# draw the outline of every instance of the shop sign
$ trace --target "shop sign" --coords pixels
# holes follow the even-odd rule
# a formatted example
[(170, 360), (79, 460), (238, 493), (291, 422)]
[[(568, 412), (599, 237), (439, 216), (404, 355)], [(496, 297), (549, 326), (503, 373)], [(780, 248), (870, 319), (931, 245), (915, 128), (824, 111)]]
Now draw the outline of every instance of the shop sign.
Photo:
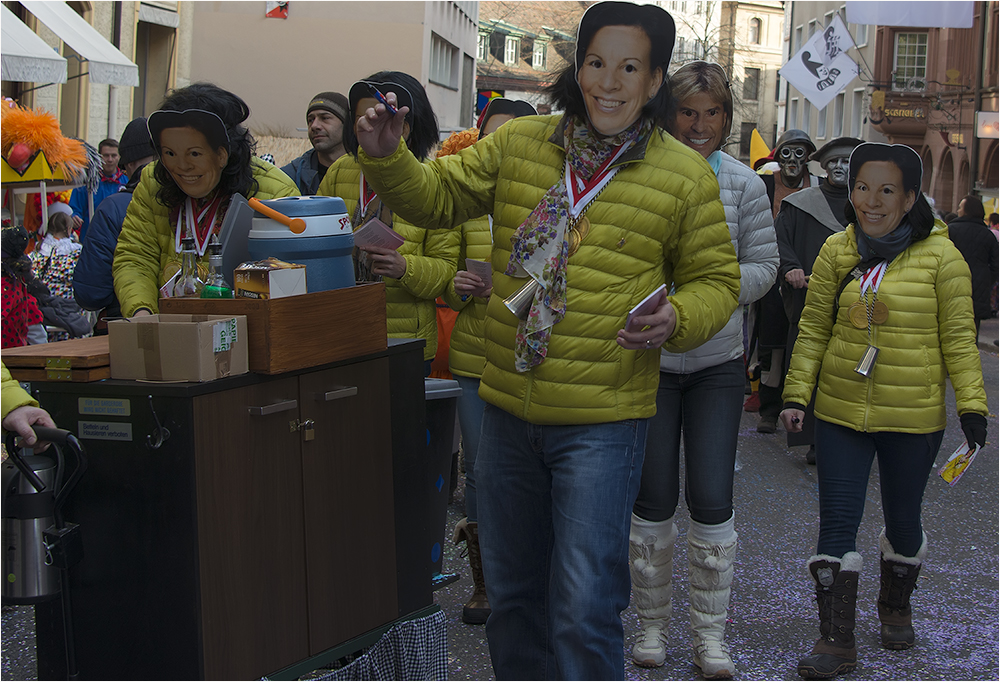
[(925, 113), (923, 108), (905, 109), (892, 108), (888, 109), (884, 109), (884, 114), (892, 118), (925, 118)]
[(97, 415), (130, 416), (130, 399), (102, 398), (96, 398), (80, 397), (78, 400), (78, 413), (82, 414)]
[(78, 438), (82, 440), (88, 439), (97, 440), (132, 441), (132, 424), (119, 422), (96, 422), (80, 421), (78, 424)]

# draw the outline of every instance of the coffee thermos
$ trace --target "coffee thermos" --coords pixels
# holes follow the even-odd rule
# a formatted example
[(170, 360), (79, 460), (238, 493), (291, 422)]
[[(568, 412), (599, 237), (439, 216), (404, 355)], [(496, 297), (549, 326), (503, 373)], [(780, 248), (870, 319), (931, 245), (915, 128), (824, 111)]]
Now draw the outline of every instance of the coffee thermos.
[(60, 590), (59, 573), (47, 556), (44, 541), (44, 531), (54, 524), (54, 496), (52, 492), (56, 482), (56, 463), (47, 456), (34, 455), (21, 458), (44, 485), (44, 490), (38, 491), (10, 460), (4, 462), (2, 470), (2, 505), (3, 585), (2, 594), (4, 603), (31, 604), (58, 596)]

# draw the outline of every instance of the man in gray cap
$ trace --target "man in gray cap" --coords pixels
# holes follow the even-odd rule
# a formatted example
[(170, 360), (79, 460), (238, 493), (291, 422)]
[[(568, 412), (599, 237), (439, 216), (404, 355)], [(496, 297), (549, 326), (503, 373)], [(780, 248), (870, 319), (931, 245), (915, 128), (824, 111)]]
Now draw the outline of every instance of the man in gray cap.
[[(804, 307), (809, 278), (813, 265), (823, 244), (829, 236), (846, 228), (848, 221), (845, 215), (845, 208), (849, 198), (848, 175), (850, 155), (863, 140), (842, 136), (830, 141), (808, 158), (819, 163), (828, 174), (818, 187), (810, 187), (786, 196), (782, 202), (775, 223), (780, 259), (778, 279), (789, 328), (786, 345), (785, 365), (790, 357), (798, 332), (798, 323)], [(812, 409), (810, 404), (801, 432), (787, 434), (789, 446), (810, 445), (806, 457), (807, 463), (815, 464)]]
[(336, 159), (345, 154), (345, 148), (343, 142), (343, 129), (349, 118), (349, 101), (343, 94), (334, 92), (323, 92), (312, 98), (307, 109), (307, 120), (308, 136), (313, 148), (281, 168), (295, 183), (303, 196), (315, 195), (326, 172)]

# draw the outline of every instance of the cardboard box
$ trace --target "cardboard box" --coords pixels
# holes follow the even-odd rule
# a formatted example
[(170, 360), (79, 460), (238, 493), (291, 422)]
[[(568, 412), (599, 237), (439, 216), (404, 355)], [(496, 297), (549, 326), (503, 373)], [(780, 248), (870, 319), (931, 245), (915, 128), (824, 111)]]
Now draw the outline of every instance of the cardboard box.
[(256, 373), (273, 374), (314, 367), (387, 349), (385, 283), (367, 283), (349, 287), (272, 300), (171, 298), (159, 300), (159, 312), (207, 315), (246, 315), (249, 339), (249, 368)]
[(234, 293), (236, 297), (259, 299), (275, 299), (307, 293), (305, 265), (285, 263), (274, 259), (269, 259), (258, 263), (241, 265), (234, 271)]
[(192, 315), (160, 314), (108, 322), (111, 375), (112, 379), (128, 379), (199, 382), (248, 373), (248, 337), (246, 317), (229, 315)]

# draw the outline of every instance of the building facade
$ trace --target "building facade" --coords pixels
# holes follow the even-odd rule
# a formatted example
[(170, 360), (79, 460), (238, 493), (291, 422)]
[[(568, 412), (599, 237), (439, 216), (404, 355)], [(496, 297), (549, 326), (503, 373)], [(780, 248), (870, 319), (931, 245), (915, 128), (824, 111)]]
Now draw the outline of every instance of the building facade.
[(336, 90), (346, 95), (352, 83), (384, 69), (407, 72), (424, 85), (443, 134), (468, 127), (473, 123), (478, 3), (450, 1), (358, 2), (291, 2), (287, 18), (267, 18), (265, 2), (192, 2), (194, 15), (191, 80), (207, 80), (243, 96), (252, 110), (250, 125), (255, 134), (282, 137), (305, 137), (305, 107), (316, 93)]
[(104, 138), (118, 138), (129, 121), (136, 116), (149, 114), (161, 102), (166, 92), (178, 83), (187, 84), (189, 76), (192, 3), (164, 0), (141, 2), (127, 0), (120, 2), (49, 2), (57, 13), (71, 11), (83, 18), (99, 35), (101, 40), (112, 45), (138, 68), (138, 86), (91, 83), (85, 50), (83, 56), (69, 45), (58, 33), (34, 16), (28, 7), (18, 2), (3, 2), (6, 7), (60, 55), (67, 58), (68, 80), (62, 84), (6, 81), (2, 83), (2, 93), (28, 108), (40, 108), (58, 115), (63, 135), (81, 138), (95, 146)]
[(552, 113), (545, 91), (556, 79), (561, 71), (574, 60), (574, 49), (577, 26), (584, 12), (594, 2), (554, 2), (485, 0), (480, 3), (477, 55), (477, 113), (481, 112), (490, 98), (498, 95), (529, 102), (541, 113)]
[(962, 197), (971, 194), (996, 201), (1000, 163), (996, 125), (981, 130), (976, 121), (985, 114), (996, 122), (998, 102), (998, 2), (974, 2), (972, 29), (879, 26), (877, 32), (871, 102), (867, 112), (872, 125), (892, 143), (906, 144), (919, 152), (924, 162), (923, 191), (933, 198), (938, 212), (956, 211)]
[(787, 129), (801, 129), (808, 133), (818, 148), (832, 139), (845, 136), (878, 142), (887, 140), (885, 135), (872, 124), (868, 112), (871, 96), (870, 86), (876, 51), (876, 26), (848, 24), (845, 2), (786, 2), (785, 62), (795, 55), (813, 34), (826, 28), (838, 14), (847, 25), (857, 49), (848, 50), (848, 55), (861, 65), (861, 71), (832, 102), (822, 109), (817, 109), (795, 88), (782, 79), (779, 97), (784, 102), (783, 125), (779, 124), (779, 135)]
[(781, 1), (740, 2), (728, 1), (722, 3), (719, 60), (730, 76), (734, 102), (734, 120), (727, 152), (745, 162), (750, 163), (750, 141), (753, 130), (757, 130), (769, 147), (773, 147), (778, 135), (778, 71), (782, 65), (784, 12)]

